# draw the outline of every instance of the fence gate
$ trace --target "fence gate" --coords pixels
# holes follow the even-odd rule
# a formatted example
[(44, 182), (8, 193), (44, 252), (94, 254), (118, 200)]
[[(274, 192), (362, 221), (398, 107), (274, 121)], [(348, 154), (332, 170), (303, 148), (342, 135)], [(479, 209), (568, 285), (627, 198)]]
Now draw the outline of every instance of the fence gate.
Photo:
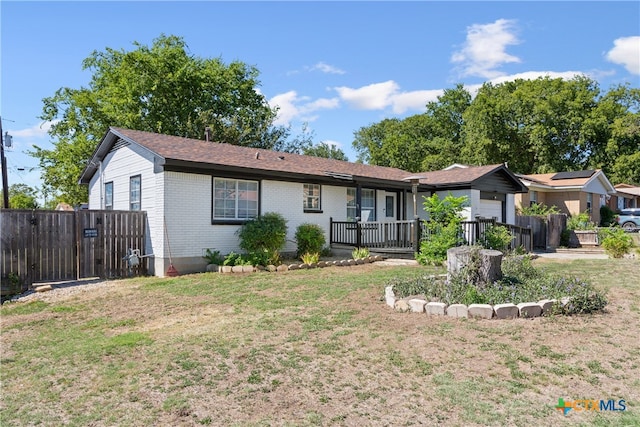
[(144, 249), (146, 225), (146, 213), (125, 211), (98, 211), (84, 210), (80, 211), (8, 210), (0, 210), (0, 222), (2, 295), (17, 293), (30, 288), (33, 283), (42, 282), (72, 280), (91, 277), (111, 278), (147, 274), (146, 264), (143, 257), (139, 266), (131, 270), (126, 259), (129, 249)]

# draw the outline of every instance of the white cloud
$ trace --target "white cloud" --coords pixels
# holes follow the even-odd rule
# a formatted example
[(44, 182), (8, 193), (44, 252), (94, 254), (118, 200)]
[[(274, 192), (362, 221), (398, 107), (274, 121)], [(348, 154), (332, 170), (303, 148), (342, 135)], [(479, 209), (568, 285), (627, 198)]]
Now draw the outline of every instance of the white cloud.
[(436, 100), (443, 92), (442, 90), (425, 90), (405, 92), (400, 92), (400, 86), (395, 82), (391, 80), (385, 82), (372, 84), (358, 88), (340, 87), (334, 88), (342, 99), (352, 107), (361, 110), (383, 110), (387, 108), (391, 108), (394, 114), (401, 114), (411, 110), (424, 110), (425, 106), (427, 102)]
[(310, 67), (305, 67), (310, 71), (319, 71), (328, 74), (343, 74), (347, 73), (345, 71), (331, 65), (327, 64), (323, 62), (318, 62), (318, 63)]
[(54, 121), (47, 121), (43, 122), (39, 125), (36, 125), (29, 128), (16, 130), (10, 130), (9, 134), (15, 137), (24, 138), (38, 138), (45, 137), (51, 126), (58, 122), (58, 120)]
[(409, 110), (413, 110), (424, 111), (427, 103), (432, 101), (436, 101), (438, 97), (442, 95), (445, 92), (442, 90), (420, 90), (422, 91), (403, 92), (392, 97), (392, 108), (394, 113), (401, 114)]
[(625, 37), (614, 40), (614, 46), (611, 50), (607, 52), (606, 57), (607, 60), (613, 63), (623, 65), (626, 70), (633, 74), (640, 75), (640, 36), (634, 36), (630, 37)]
[(452, 62), (461, 64), (462, 76), (477, 76), (487, 78), (494, 78), (504, 74), (496, 68), (506, 63), (520, 63), (520, 58), (506, 53), (506, 47), (520, 43), (515, 33), (515, 20), (500, 19), (490, 24), (475, 24), (467, 28), (467, 35), (466, 40), (461, 50), (454, 53), (451, 58)]
[[(337, 149), (343, 149), (343, 144), (339, 142), (332, 140), (323, 140), (319, 142), (322, 143), (326, 144), (331, 147), (333, 147)], [(317, 143), (316, 146), (320, 144), (318, 143)]]
[(312, 114), (318, 111), (337, 108), (339, 105), (339, 99), (335, 98), (322, 98), (312, 101), (310, 97), (304, 96), (298, 96), (297, 91), (290, 91), (285, 93), (274, 96), (269, 101), (270, 106), (279, 108), (278, 116), (274, 123), (277, 125), (288, 125), (294, 120), (298, 120), (308, 122), (312, 122), (317, 119), (317, 115)]
[(498, 84), (519, 79), (526, 80), (534, 80), (541, 77), (548, 77), (553, 79), (560, 78), (568, 80), (580, 75), (590, 75), (587, 72), (575, 71), (553, 72), (555, 71), (529, 71), (527, 72), (517, 73), (515, 74), (502, 76), (491, 79), (490, 78), (490, 82), (494, 84)]
[(399, 91), (399, 85), (395, 82), (391, 80), (385, 82), (372, 84), (355, 89), (343, 86), (334, 88), (338, 93), (340, 97), (354, 108), (364, 110), (380, 110), (385, 108), (392, 104), (392, 97)]

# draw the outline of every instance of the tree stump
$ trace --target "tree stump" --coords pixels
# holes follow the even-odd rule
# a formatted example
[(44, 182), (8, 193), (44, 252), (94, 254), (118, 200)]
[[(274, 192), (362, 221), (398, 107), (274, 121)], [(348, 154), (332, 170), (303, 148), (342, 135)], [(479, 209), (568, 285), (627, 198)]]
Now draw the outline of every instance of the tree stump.
[(501, 264), (503, 253), (496, 250), (482, 249), (478, 250), (467, 246), (451, 248), (447, 251), (447, 281), (450, 281), (453, 276), (459, 274), (468, 266), (472, 269), (466, 272), (468, 280), (474, 284), (481, 285), (493, 282), (502, 278)]

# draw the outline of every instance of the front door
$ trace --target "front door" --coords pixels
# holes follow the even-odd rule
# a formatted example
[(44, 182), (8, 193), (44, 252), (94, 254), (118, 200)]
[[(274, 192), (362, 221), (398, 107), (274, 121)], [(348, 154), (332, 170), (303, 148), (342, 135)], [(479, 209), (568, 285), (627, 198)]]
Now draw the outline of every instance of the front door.
[(384, 203), (383, 207), (382, 218), (380, 218), (380, 222), (382, 222), (383, 232), (383, 238), (387, 247), (391, 246), (395, 246), (395, 243), (398, 239), (398, 231), (396, 221), (398, 217), (397, 206), (397, 194), (390, 192), (384, 192)]
[(381, 219), (382, 222), (391, 222), (395, 221), (398, 217), (397, 206), (397, 193), (385, 192), (385, 200), (383, 208), (383, 216)]

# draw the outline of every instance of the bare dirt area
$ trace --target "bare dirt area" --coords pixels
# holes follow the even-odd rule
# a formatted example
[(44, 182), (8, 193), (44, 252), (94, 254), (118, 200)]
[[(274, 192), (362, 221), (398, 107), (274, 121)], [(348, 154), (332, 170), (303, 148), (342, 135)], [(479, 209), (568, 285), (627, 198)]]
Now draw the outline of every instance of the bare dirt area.
[[(208, 273), (169, 279), (146, 278), (92, 284), (91, 291), (46, 292), (2, 308), (2, 337), (3, 399), (0, 405), (3, 425), (241, 425), (463, 425), (635, 425), (640, 403), (640, 288), (607, 281), (609, 302), (606, 312), (597, 315), (507, 320), (456, 319), (394, 312), (381, 299), (385, 279), (422, 272), (424, 267), (372, 265), (227, 277)], [(572, 411), (566, 416), (554, 408), (559, 399), (625, 399), (628, 408), (625, 412)], [(637, 264), (610, 264), (611, 274), (627, 276)], [(566, 270), (585, 268), (546, 259), (543, 264)]]

